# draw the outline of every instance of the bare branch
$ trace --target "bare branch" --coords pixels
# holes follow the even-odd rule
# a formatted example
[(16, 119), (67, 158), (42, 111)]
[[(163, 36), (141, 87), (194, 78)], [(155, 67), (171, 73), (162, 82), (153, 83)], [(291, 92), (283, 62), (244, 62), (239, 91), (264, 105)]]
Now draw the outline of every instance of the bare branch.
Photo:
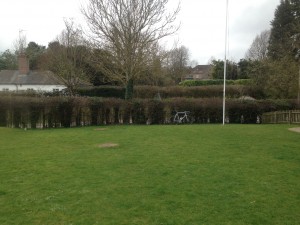
[[(172, 34), (178, 30), (178, 26), (173, 25), (180, 8), (179, 6), (172, 12), (168, 14), (167, 6), (168, 0), (89, 0), (89, 4), (84, 8), (82, 8), (82, 12), (86, 19), (91, 33), (91, 38), (95, 43), (98, 49), (104, 50), (107, 54), (101, 58), (102, 62), (99, 63), (102, 70), (109, 77), (122, 82), (125, 86), (129, 80), (135, 80), (139, 78), (145, 69), (149, 59), (150, 52), (160, 39)], [(110, 67), (104, 66), (105, 62), (112, 64), (114, 68)]]
[(59, 80), (61, 80), (67, 87), (70, 95), (74, 95), (75, 89), (87, 79), (87, 77), (84, 68), (84, 64), (89, 51), (86, 45), (86, 41), (84, 40), (81, 27), (76, 25), (72, 19), (65, 19), (65, 28), (57, 38), (57, 41), (51, 43), (47, 50), (47, 57), (48, 61), (47, 64), (48, 68), (56, 74)]
[(246, 59), (257, 60), (261, 61), (262, 60), (266, 58), (267, 58), (268, 48), (270, 36), (270, 30), (265, 30), (259, 35), (257, 35), (248, 51), (247, 50), (246, 56), (245, 54)]

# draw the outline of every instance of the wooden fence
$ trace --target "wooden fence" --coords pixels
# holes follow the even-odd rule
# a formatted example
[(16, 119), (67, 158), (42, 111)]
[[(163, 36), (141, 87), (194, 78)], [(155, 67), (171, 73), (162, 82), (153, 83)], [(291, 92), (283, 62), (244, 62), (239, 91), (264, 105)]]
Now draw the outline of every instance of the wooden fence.
[(280, 111), (265, 113), (262, 116), (262, 123), (267, 124), (300, 124), (300, 110), (295, 110), (297, 111)]

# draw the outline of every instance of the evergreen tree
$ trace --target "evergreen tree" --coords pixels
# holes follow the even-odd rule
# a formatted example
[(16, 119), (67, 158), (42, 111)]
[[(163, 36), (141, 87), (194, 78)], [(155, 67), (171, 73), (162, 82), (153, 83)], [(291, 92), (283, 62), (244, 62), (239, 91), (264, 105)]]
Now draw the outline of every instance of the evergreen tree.
[[(224, 79), (224, 61), (222, 60), (213, 60), (211, 64), (212, 68), (211, 74), (214, 80), (215, 79)], [(226, 71), (227, 71), (226, 75), (226, 79), (233, 80), (239, 79), (238, 78), (238, 66), (235, 62), (228, 60), (227, 61), (227, 67)]]
[(270, 41), (268, 51), (269, 56), (274, 60), (278, 60), (284, 57), (294, 57), (293, 48), (293, 38), (299, 31), (299, 26), (296, 24), (299, 24), (299, 0), (281, 0), (280, 4), (275, 11), (275, 15), (274, 19), (271, 23), (272, 28), (271, 30)]
[(252, 72), (256, 63), (258, 63), (258, 61), (254, 61), (246, 59), (240, 59), (240, 60), (237, 65), (238, 65), (238, 79), (248, 79), (252, 77)]
[(17, 58), (16, 54), (12, 53), (8, 48), (6, 51), (1, 54), (0, 55), (0, 70), (16, 70), (17, 68)]
[(27, 56), (29, 60), (29, 65), (31, 70), (35, 70), (39, 69), (39, 59), (44, 52), (45, 52), (46, 48), (45, 46), (38, 45), (37, 43), (33, 42), (29, 42), (29, 43), (25, 51)]

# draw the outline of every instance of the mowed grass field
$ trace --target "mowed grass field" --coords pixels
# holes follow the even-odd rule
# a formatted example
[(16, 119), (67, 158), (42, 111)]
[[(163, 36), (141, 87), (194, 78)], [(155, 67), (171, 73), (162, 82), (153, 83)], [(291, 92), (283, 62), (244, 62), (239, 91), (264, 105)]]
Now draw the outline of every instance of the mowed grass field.
[[(244, 225), (248, 224), (267, 225), (300, 225), (300, 133), (288, 132), (288, 125), (206, 125), (170, 126), (117, 126), (101, 127), (105, 130), (94, 127), (67, 129), (31, 130), (0, 128), (0, 224), (65, 224), (142, 225), (146, 224), (157, 225), (223, 225)], [(100, 148), (99, 144), (114, 143), (120, 145), (112, 148)]]

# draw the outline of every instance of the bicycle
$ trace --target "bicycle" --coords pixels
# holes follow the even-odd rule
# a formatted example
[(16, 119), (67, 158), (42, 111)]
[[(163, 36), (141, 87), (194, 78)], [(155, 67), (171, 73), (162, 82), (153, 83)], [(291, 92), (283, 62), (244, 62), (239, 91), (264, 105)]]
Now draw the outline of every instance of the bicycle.
[(189, 123), (191, 122), (191, 118), (189, 116), (190, 112), (189, 111), (185, 111), (179, 112), (175, 111), (176, 113), (174, 117), (173, 116), (173, 121), (171, 122), (178, 124), (185, 123)]

